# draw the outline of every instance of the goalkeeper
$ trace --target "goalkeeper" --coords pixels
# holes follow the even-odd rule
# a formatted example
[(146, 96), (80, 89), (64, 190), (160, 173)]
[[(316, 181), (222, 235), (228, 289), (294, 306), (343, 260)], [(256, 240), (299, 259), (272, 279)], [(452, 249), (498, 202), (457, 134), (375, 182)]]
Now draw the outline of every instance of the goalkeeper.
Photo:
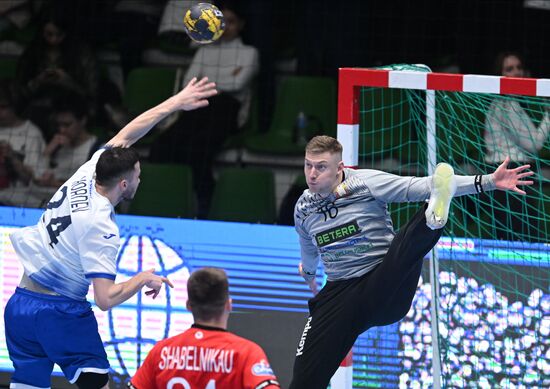
[[(439, 164), (431, 177), (403, 177), (375, 170), (355, 170), (344, 168), (341, 145), (336, 139), (326, 136), (316, 136), (306, 146), (304, 171), (308, 187), (295, 206), (295, 227), (298, 233), (301, 249), (301, 260), (299, 271), (315, 295), (309, 302), (309, 317), (298, 345), (290, 389), (326, 388), (333, 374), (360, 334), (372, 327), (392, 324), (403, 318), (410, 308), (420, 276), (424, 257), (436, 244), (447, 221), (451, 197), (496, 190), (509, 190), (525, 195), (518, 185), (532, 185), (533, 181), (521, 179), (533, 175), (526, 164), (513, 169), (507, 169), (509, 157), (490, 175), (456, 176), (449, 164)], [(428, 201), (398, 233), (394, 232), (387, 204), (398, 202)], [(323, 262), (328, 281), (318, 294), (315, 275), (319, 259)]]

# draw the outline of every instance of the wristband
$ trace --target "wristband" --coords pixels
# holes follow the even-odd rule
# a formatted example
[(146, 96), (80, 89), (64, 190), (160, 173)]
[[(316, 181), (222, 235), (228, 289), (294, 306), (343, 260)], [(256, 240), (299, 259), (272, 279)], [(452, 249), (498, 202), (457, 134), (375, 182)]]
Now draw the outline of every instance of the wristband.
[(474, 181), (474, 185), (477, 192), (478, 193), (482, 193), (484, 192), (482, 184), (482, 176), (480, 175), (476, 175)]

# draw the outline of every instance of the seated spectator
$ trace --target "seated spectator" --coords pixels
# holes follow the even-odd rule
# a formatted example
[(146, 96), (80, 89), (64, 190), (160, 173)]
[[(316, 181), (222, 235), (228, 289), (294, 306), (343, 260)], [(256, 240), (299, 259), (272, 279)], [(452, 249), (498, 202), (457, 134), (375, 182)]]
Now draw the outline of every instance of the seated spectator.
[(81, 165), (85, 163), (100, 146), (98, 138), (87, 130), (88, 118), (88, 107), (84, 97), (76, 95), (68, 95), (57, 100), (54, 105), (53, 122), (57, 131), (45, 148), (43, 154), (44, 160), (49, 162), (49, 168), (39, 177), (35, 178), (35, 184), (42, 187), (51, 188), (49, 198)]
[(244, 44), (241, 38), (241, 34), (245, 26), (245, 21), (242, 13), (236, 2), (226, 1), (220, 1), (219, 6), (224, 16), (226, 25), (225, 30), (218, 43), (200, 46), (195, 55), (190, 66), (187, 71), (183, 82), (183, 86), (192, 78), (199, 75), (204, 76), (215, 82), (220, 93), (216, 98), (223, 99), (231, 105), (237, 105), (238, 111), (236, 124), (238, 128), (244, 125), (248, 117), (251, 95), (251, 84), (259, 69), (259, 57), (258, 50), (254, 47)]
[(24, 192), (35, 175), (42, 171), (41, 160), (41, 155), (45, 147), (45, 142), (39, 128), (30, 121), (22, 118), (21, 113), (23, 105), (15, 81), (4, 79), (0, 81), (0, 203), (7, 205), (21, 205), (15, 194), (20, 188)]
[(79, 39), (71, 30), (71, 15), (64, 15), (62, 7), (54, 7), (58, 3), (53, 3), (51, 7), (44, 7), (40, 26), (34, 39), (21, 56), (18, 63), (17, 74), (18, 81), (29, 90), (31, 99), (27, 115), (45, 131), (48, 127), (48, 121), (54, 99), (68, 91), (75, 90), (81, 92), (91, 101), (95, 101), (97, 96), (99, 77), (99, 69), (94, 55), (89, 46)]
[(11, 202), (3, 201), (1, 196), (0, 201), (7, 204), (38, 208), (43, 207), (51, 198), (57, 189), (85, 162), (90, 158), (94, 151), (101, 145), (96, 136), (87, 131), (88, 113), (88, 107), (84, 96), (69, 94), (63, 97), (56, 99), (52, 116), (57, 130), (48, 144), (44, 147), (39, 155), (41, 168), (35, 172), (33, 179), (27, 186), (13, 189), (10, 193)]
[[(158, 389), (171, 387), (170, 383), (174, 384), (178, 383), (185, 388), (238, 388), (245, 389), (262, 388), (271, 389), (280, 387), (263, 350), (256, 343), (227, 332), (227, 324), (231, 308), (227, 275), (223, 270), (215, 268), (202, 268), (192, 273), (187, 284), (188, 301), (186, 307), (192, 312), (194, 323), (191, 328), (181, 334), (159, 341), (149, 353), (144, 362), (132, 379), (128, 387), (136, 389)], [(196, 350), (194, 368), (181, 369), (178, 362), (184, 360), (180, 358), (180, 350)], [(226, 369), (212, 369), (209, 364), (210, 356), (220, 354), (226, 362)], [(166, 364), (165, 360), (177, 362)]]
[(241, 35), (245, 22), (235, 3), (227, 1), (219, 3), (219, 8), (224, 14), (226, 26), (225, 31), (218, 42), (199, 47), (184, 78), (184, 85), (193, 77), (207, 77), (216, 83), (219, 94), (209, 99), (209, 106), (201, 111), (179, 112), (180, 117), (152, 146), (150, 159), (154, 162), (176, 162), (189, 164), (193, 170), (195, 188), (198, 198), (198, 213), (201, 218), (206, 215), (214, 183), (212, 168), (213, 161), (228, 136), (234, 134), (246, 122), (250, 104), (252, 82), (259, 69), (259, 57), (257, 49), (242, 42)]
[[(488, 165), (496, 166), (507, 156), (511, 157), (512, 165), (518, 166), (530, 163), (532, 169), (538, 168), (534, 162), (538, 153), (547, 139), (550, 132), (550, 107), (547, 103), (542, 110), (543, 104), (539, 104), (535, 107), (530, 107), (518, 97), (513, 99), (508, 96), (496, 96), (489, 107), (486, 118), (484, 136), (486, 148), (485, 161)], [(494, 216), (498, 226), (497, 235), (500, 239), (517, 240), (517, 234), (521, 234), (533, 240), (546, 240), (547, 237), (543, 236), (545, 229), (540, 220), (540, 209), (538, 209), (537, 200), (531, 192), (525, 201), (508, 192), (497, 191), (493, 197), (494, 205)], [(528, 76), (524, 60), (520, 54), (513, 52), (503, 52), (496, 57), (495, 70), (496, 75), (519, 78)]]

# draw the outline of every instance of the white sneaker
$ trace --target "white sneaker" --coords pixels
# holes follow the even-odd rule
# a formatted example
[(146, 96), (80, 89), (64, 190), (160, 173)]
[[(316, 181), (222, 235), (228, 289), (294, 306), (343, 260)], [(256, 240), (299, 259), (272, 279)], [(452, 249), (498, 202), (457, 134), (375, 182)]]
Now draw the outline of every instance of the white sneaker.
[(444, 227), (448, 219), (450, 204), (456, 189), (456, 182), (453, 169), (449, 164), (441, 163), (437, 165), (432, 178), (432, 190), (427, 209), (425, 213), (427, 226), (433, 230), (440, 229)]

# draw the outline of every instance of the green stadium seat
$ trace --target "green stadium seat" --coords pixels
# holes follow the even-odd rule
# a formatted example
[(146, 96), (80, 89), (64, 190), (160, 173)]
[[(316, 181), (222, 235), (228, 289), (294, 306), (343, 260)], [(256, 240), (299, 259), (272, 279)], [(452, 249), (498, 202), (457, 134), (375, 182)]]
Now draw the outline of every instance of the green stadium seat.
[(139, 114), (160, 103), (174, 94), (174, 90), (177, 70), (175, 68), (159, 67), (140, 67), (132, 70), (128, 75), (126, 82), (123, 98), (123, 103), (130, 113), (135, 115)]
[[(177, 69), (165, 67), (140, 67), (131, 70), (126, 80), (123, 97), (123, 104), (132, 116), (136, 116), (157, 105), (165, 100), (174, 94)], [(157, 131), (152, 131), (140, 141), (140, 146), (146, 146), (151, 144), (160, 136), (161, 132)]]
[(251, 151), (263, 153), (298, 155), (303, 153), (304, 145), (298, 144), (293, 140), (294, 125), (299, 112), (304, 112), (309, 118), (306, 130), (308, 138), (322, 134), (334, 136), (336, 132), (336, 86), (334, 80), (329, 78), (317, 77), (291, 76), (283, 80), (279, 88), (275, 104), (273, 120), (268, 131), (264, 133), (250, 135), (244, 139), (245, 148)]
[(0, 78), (13, 79), (15, 79), (17, 71), (17, 59), (15, 58), (4, 58), (0, 59)]
[(214, 220), (245, 222), (270, 224), (275, 222), (276, 215), (274, 177), (271, 171), (263, 169), (249, 168), (245, 169), (239, 168), (226, 168), (221, 171), (214, 190), (208, 217), (209, 219)]
[(128, 213), (138, 215), (169, 217), (192, 218), (196, 216), (192, 172), (189, 166), (177, 164), (163, 164), (141, 163), (141, 182), (135, 196), (130, 205)]
[(12, 41), (17, 43), (24, 47), (30, 44), (35, 37), (37, 33), (38, 23), (29, 23), (26, 27), (20, 28), (13, 26), (3, 31), (0, 35), (0, 41)]

